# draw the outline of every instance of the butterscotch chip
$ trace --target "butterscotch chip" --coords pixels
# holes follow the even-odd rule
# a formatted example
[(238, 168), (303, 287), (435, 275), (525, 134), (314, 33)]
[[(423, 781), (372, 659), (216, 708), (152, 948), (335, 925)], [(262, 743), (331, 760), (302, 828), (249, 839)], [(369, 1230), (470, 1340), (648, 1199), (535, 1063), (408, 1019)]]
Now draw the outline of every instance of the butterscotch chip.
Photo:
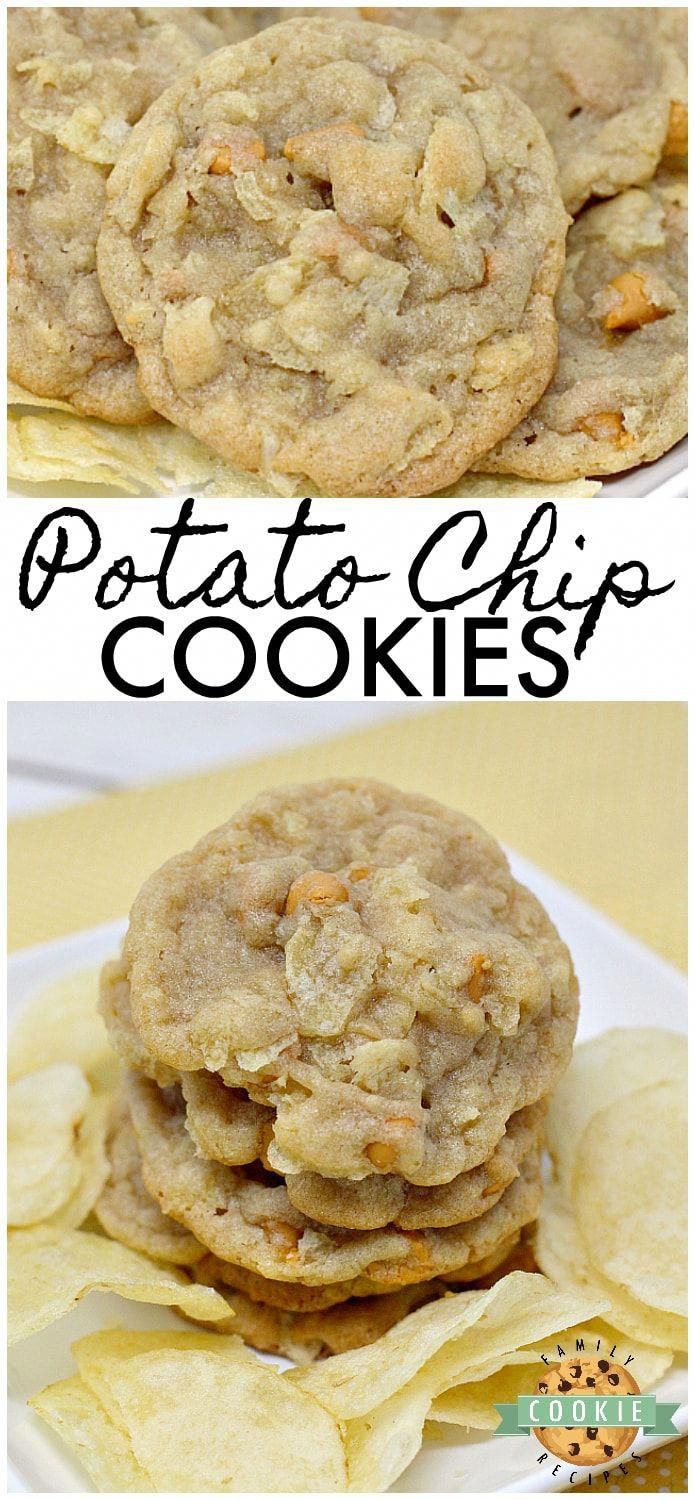
[(609, 307), (604, 317), (604, 327), (610, 331), (632, 331), (669, 314), (669, 309), (653, 303), (650, 299), (645, 275), (639, 272), (630, 271), (619, 274), (608, 284), (618, 296), (617, 301)]
[(660, 171), (653, 182), (585, 210), (569, 230), (567, 267), (556, 303), (560, 336), (559, 362), (554, 378), (537, 407), (480, 464), (487, 472), (511, 472), (530, 478), (561, 482), (584, 475), (611, 474), (660, 457), (687, 432), (687, 182), (684, 174)]
[[(111, 178), (100, 239), (99, 276), (118, 326), (137, 356), (141, 386), (157, 412), (196, 435), (241, 470), (348, 495), (426, 493), (455, 479), (532, 405), (548, 381), (555, 359), (554, 295), (562, 268), (566, 225), (552, 155), (538, 123), (522, 102), (457, 53), (429, 39), (335, 15), (287, 20), (203, 62), (190, 78), (162, 96), (130, 135)], [(223, 134), (231, 98), (267, 151), (230, 182)], [(164, 291), (173, 271), (186, 276), (189, 302), (173, 309)], [(492, 241), (506, 260), (508, 275), (485, 280), (485, 255)], [(201, 173), (202, 160), (222, 164)]]
[(314, 905), (332, 904), (349, 901), (349, 893), (347, 887), (334, 875), (329, 872), (313, 871), (300, 877), (292, 883), (288, 892), (285, 909), (289, 915), (302, 903)]
[(688, 111), (687, 104), (682, 101), (672, 101), (670, 110), (668, 131), (662, 152), (665, 157), (687, 155), (688, 149)]
[(589, 414), (581, 420), (579, 425), (581, 430), (596, 441), (612, 443), (619, 448), (625, 447), (631, 440), (624, 427), (622, 414), (618, 412), (600, 412)]
[(8, 240), (11, 252), (8, 309), (9, 373), (26, 391), (68, 401), (79, 412), (118, 423), (145, 422), (154, 416), (136, 381), (136, 364), (128, 340), (121, 338), (102, 292), (96, 270), (96, 241), (105, 201), (107, 177), (134, 124), (165, 89), (210, 51), (250, 33), (253, 13), (223, 7), (215, 8), (68, 7), (10, 8), (8, 14)]

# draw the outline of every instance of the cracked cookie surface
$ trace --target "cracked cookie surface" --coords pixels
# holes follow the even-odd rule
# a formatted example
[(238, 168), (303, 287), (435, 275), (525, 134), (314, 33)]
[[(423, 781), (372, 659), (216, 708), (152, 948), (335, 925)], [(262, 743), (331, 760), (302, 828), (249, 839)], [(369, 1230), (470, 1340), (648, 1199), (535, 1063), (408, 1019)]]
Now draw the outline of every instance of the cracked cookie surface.
[(142, 422), (153, 414), (138, 386), (133, 353), (119, 334), (102, 293), (96, 272), (96, 244), (108, 175), (132, 127), (163, 90), (207, 52), (249, 32), (251, 15), (224, 7), (217, 9), (19, 7), (9, 9), (8, 308), (9, 369), (11, 377), (33, 394), (68, 401), (79, 412), (119, 423)]
[(412, 34), (363, 22), (321, 18), (286, 21), (203, 62), (188, 80), (165, 92), (133, 132), (108, 183), (109, 202), (99, 241), (99, 275), (122, 335), (136, 350), (142, 387), (157, 410), (248, 472), (305, 478), (331, 494), (426, 493), (455, 479), (534, 403), (551, 375), (557, 348), (552, 300), (562, 268), (566, 224), (552, 154), (536, 121), (521, 101), (453, 50)]
[(568, 234), (566, 269), (556, 303), (560, 332), (560, 352), (557, 372), (542, 399), (521, 424), (480, 463), (487, 472), (512, 472), (533, 478), (561, 481), (577, 475), (615, 473), (659, 457), (687, 433), (687, 180), (683, 174), (660, 172), (652, 183), (585, 210)]

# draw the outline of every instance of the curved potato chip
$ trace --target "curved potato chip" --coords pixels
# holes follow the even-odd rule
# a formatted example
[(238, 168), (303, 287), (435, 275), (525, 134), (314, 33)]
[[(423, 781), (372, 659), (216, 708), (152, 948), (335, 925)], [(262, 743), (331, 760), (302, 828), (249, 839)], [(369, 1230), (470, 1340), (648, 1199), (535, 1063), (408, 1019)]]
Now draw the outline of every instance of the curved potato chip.
[(39, 396), (26, 390), (13, 380), (7, 379), (7, 400), (9, 405), (25, 406), (58, 410), (77, 414), (75, 408), (69, 403), (58, 398)]
[(77, 1151), (77, 1130), (86, 1115), (90, 1099), (89, 1085), (79, 1067), (71, 1063), (58, 1063), (13, 1082), (8, 1088), (8, 1222), (13, 1226), (27, 1226), (48, 1218), (65, 1205), (79, 1184), (81, 1172)]
[(194, 1350), (218, 1353), (226, 1358), (256, 1360), (256, 1356), (250, 1352), (238, 1336), (214, 1332), (164, 1329), (166, 1330), (134, 1330), (117, 1326), (86, 1335), (71, 1345), (71, 1351), (81, 1378), (95, 1394), (99, 1395), (99, 1385), (105, 1362), (116, 1359), (124, 1361), (141, 1354), (167, 1350)]
[(97, 1009), (99, 978), (99, 968), (90, 968), (61, 979), (43, 989), (30, 1000), (13, 1026), (8, 1045), (8, 1077), (13, 1080), (55, 1063), (67, 1062), (78, 1064), (96, 1090), (113, 1088), (117, 1081), (120, 1067), (119, 1060), (110, 1045), (104, 1022)]
[[(257, 498), (272, 493), (292, 495), (298, 486), (281, 474), (260, 482), (258, 476), (231, 469), (212, 451), (185, 432), (162, 420), (138, 427), (116, 426), (76, 414), (68, 403), (38, 398), (12, 385), (7, 441), (9, 477), (20, 483), (61, 483), (109, 487), (125, 494), (170, 494), (193, 484), (211, 494), (233, 498)], [(445, 498), (532, 497), (574, 498), (596, 494), (601, 486), (586, 479), (553, 486), (505, 475), (490, 476), (470, 472), (442, 494)], [(33, 415), (21, 411), (24, 407), (36, 409)], [(37, 410), (42, 407), (49, 409), (42, 415)]]
[(485, 1291), (459, 1293), (416, 1310), (374, 1344), (287, 1374), (286, 1378), (312, 1394), (343, 1423), (350, 1490), (383, 1491), (392, 1485), (420, 1448), (423, 1426), (435, 1396), (462, 1379), (485, 1378), (502, 1364), (509, 1352), (594, 1314), (602, 1303), (583, 1294), (563, 1293), (542, 1275), (520, 1271), (511, 1273)]
[(110, 1168), (106, 1152), (106, 1139), (108, 1119), (111, 1103), (109, 1096), (104, 1095), (91, 1098), (86, 1115), (77, 1132), (75, 1147), (79, 1171), (79, 1179), (74, 1191), (66, 1202), (44, 1222), (61, 1229), (76, 1229), (81, 1226), (97, 1203), (108, 1177)]
[(326, 1410), (266, 1364), (252, 1358), (232, 1358), (204, 1349), (163, 1347), (125, 1358), (102, 1356), (98, 1379), (98, 1394), (108, 1412), (128, 1434), (137, 1461), (161, 1490), (180, 1493), (197, 1491), (332, 1492), (345, 1490), (346, 1471), (343, 1448), (337, 1423)]
[(546, 1141), (554, 1162), (557, 1179), (565, 1190), (569, 1187), (580, 1140), (593, 1115), (606, 1106), (609, 1101), (618, 1102), (628, 1094), (648, 1083), (656, 1083), (675, 1076), (684, 1076), (687, 1065), (687, 1043), (682, 1035), (657, 1028), (616, 1028), (608, 1031), (575, 1048), (569, 1068), (552, 1094), (546, 1125)]
[[(483, 1379), (467, 1380), (443, 1392), (432, 1402), (428, 1420), (470, 1427), (479, 1430), (496, 1430), (500, 1419), (494, 1403), (514, 1402), (518, 1395), (531, 1394), (535, 1387), (542, 1357), (559, 1357), (559, 1348), (573, 1354), (578, 1348), (590, 1354), (600, 1346), (609, 1349), (621, 1344), (621, 1335), (601, 1320), (597, 1320), (554, 1333), (548, 1344), (532, 1349), (524, 1349), (505, 1355), (500, 1368)], [(673, 1362), (671, 1352), (636, 1343), (631, 1339), (629, 1346), (630, 1368), (642, 1391), (651, 1390)]]
[(572, 1183), (572, 1199), (587, 1255), (596, 1269), (642, 1303), (670, 1314), (687, 1316), (687, 1086), (685, 1076), (639, 1089), (593, 1115), (578, 1147)]
[(98, 1490), (111, 1493), (134, 1492), (153, 1492), (156, 1488), (143, 1468), (137, 1463), (128, 1438), (112, 1421), (97, 1399), (79, 1377), (75, 1376), (50, 1385), (38, 1395), (30, 1398), (29, 1404), (75, 1453)]
[(230, 1315), (227, 1303), (213, 1289), (191, 1284), (182, 1272), (156, 1264), (144, 1256), (104, 1237), (82, 1230), (64, 1231), (41, 1225), (30, 1229), (11, 1231), (8, 1244), (8, 1314), (10, 1343), (18, 1342), (60, 1318), (90, 1291), (114, 1292), (133, 1301), (178, 1307), (195, 1319), (206, 1322)]
[(593, 1295), (602, 1300), (608, 1321), (622, 1333), (643, 1343), (674, 1351), (687, 1351), (687, 1322), (685, 1318), (648, 1307), (598, 1271), (585, 1257), (580, 1231), (571, 1207), (556, 1184), (546, 1186), (535, 1233), (535, 1254), (539, 1265), (558, 1285), (578, 1294)]

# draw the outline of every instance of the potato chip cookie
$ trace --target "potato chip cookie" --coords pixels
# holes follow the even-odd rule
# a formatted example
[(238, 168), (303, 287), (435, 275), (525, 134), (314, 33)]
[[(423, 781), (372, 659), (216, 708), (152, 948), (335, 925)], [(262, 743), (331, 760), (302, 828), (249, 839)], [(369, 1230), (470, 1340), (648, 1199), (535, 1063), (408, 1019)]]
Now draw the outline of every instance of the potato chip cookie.
[(207, 52), (249, 32), (251, 14), (228, 9), (150, 8), (16, 7), (9, 11), (9, 225), (9, 375), (34, 394), (69, 401), (78, 412), (120, 423), (141, 422), (152, 416), (150, 405), (137, 386), (135, 358), (117, 330), (96, 276), (96, 243), (109, 173), (134, 124), (163, 90)]
[[(639, 1395), (639, 1387), (629, 1370), (609, 1358), (598, 1355), (589, 1359), (569, 1358), (546, 1370), (536, 1385), (536, 1394), (544, 1396), (561, 1395)], [(638, 1434), (639, 1428), (577, 1427), (533, 1429), (535, 1435), (548, 1451), (564, 1461), (578, 1465), (597, 1465), (619, 1457), (633, 1444)]]
[(309, 1217), (319, 1222), (359, 1229), (381, 1227), (391, 1222), (405, 1230), (450, 1226), (476, 1218), (493, 1206), (519, 1174), (520, 1164), (528, 1153), (539, 1146), (546, 1106), (542, 1101), (512, 1115), (502, 1137), (487, 1160), (472, 1171), (459, 1174), (451, 1182), (435, 1187), (418, 1187), (395, 1175), (379, 1176), (374, 1174), (357, 1182), (336, 1181), (318, 1174), (287, 1174), (286, 1185), (290, 1201)]
[(653, 182), (586, 210), (569, 231), (567, 266), (556, 303), (560, 330), (560, 353), (557, 371), (543, 398), (521, 424), (480, 463), (485, 470), (559, 481), (576, 476), (614, 473), (660, 457), (687, 432), (687, 180), (682, 174), (659, 173)]
[(108, 183), (109, 202), (99, 240), (99, 276), (121, 332), (138, 357), (141, 384), (154, 408), (247, 472), (299, 478), (333, 494), (425, 494), (457, 478), (528, 410), (546, 386), (556, 359), (556, 332), (552, 301), (562, 268), (566, 225), (551, 152), (540, 128), (523, 103), (449, 48), (414, 35), (361, 22), (323, 18), (289, 20), (209, 59), (160, 98), (133, 132)]
[(221, 1320), (215, 1325), (221, 1333), (233, 1332), (254, 1348), (268, 1353), (279, 1354), (300, 1365), (373, 1343), (404, 1317), (416, 1308), (444, 1293), (446, 1289), (442, 1283), (432, 1282), (409, 1287), (380, 1296), (353, 1298), (325, 1309), (305, 1312), (289, 1311), (253, 1300), (242, 1292), (223, 1291), (230, 1308), (230, 1318)]
[(153, 1082), (131, 1072), (127, 1079), (126, 1094), (142, 1159), (142, 1176), (146, 1188), (165, 1214), (178, 1221), (221, 1260), (235, 1263), (270, 1279), (316, 1286), (359, 1279), (358, 1288), (391, 1290), (464, 1268), (494, 1254), (502, 1244), (535, 1218), (542, 1195), (538, 1152), (533, 1152), (525, 1159), (518, 1178), (510, 1185), (495, 1206), (476, 1220), (451, 1228), (406, 1232), (393, 1227), (361, 1232), (314, 1224), (291, 1205), (283, 1181), (260, 1172), (213, 1163), (198, 1156), (184, 1125), (183, 1101), (177, 1089), (160, 1090)]
[(544, 1097), (565, 1071), (571, 1052), (578, 1010), (577, 987), (569, 953), (539, 902), (514, 880), (499, 844), (468, 818), (425, 798), (361, 779), (288, 787), (266, 793), (150, 878), (134, 903), (124, 949), (134, 1027), (148, 1055), (182, 1073), (206, 1068), (275, 1113), (263, 1159), (282, 1176), (306, 1171), (357, 1182), (372, 1175), (396, 1175), (424, 1187), (442, 1184), (484, 1162), (503, 1135), (509, 1116)]
[(190, 1266), (203, 1259), (207, 1252), (191, 1233), (174, 1220), (164, 1215), (156, 1202), (147, 1192), (142, 1178), (139, 1147), (124, 1098), (120, 1099), (113, 1108), (106, 1145), (110, 1168), (109, 1178), (95, 1207), (95, 1213), (103, 1229), (113, 1238), (128, 1246), (170, 1264)]
[(557, 159), (561, 189), (568, 210), (574, 215), (590, 197), (607, 197), (652, 177), (662, 156), (673, 154), (673, 140), (687, 134), (687, 93), (684, 36), (686, 10), (625, 7), (496, 7), (434, 8), (404, 7), (370, 9), (363, 14), (439, 37), (520, 95), (542, 124)]

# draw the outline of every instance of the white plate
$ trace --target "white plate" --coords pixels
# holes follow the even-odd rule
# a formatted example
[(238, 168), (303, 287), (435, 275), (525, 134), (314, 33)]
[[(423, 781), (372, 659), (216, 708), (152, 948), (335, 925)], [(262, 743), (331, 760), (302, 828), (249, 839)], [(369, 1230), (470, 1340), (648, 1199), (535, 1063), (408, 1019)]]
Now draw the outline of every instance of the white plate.
[[(658, 1025), (681, 1033), (686, 1031), (686, 985), (679, 972), (549, 877), (517, 856), (511, 855), (515, 874), (532, 888), (549, 911), (572, 950), (583, 990), (579, 1036), (582, 1040), (613, 1026)], [(111, 1296), (91, 1295), (65, 1318), (13, 1349), (9, 1358), (10, 1390), (8, 1433), (10, 1491), (28, 1493), (81, 1493), (92, 1489), (78, 1463), (25, 1404), (28, 1396), (74, 1370), (68, 1347), (79, 1335), (119, 1321), (132, 1327), (179, 1326), (173, 1314)], [(566, 1488), (571, 1469), (561, 1463), (538, 1472), (535, 1462), (538, 1450), (527, 1437), (500, 1439), (483, 1435), (462, 1440), (454, 1428), (447, 1442), (427, 1444), (397, 1483), (397, 1492), (546, 1492)], [(99, 963), (115, 951), (124, 926), (119, 922), (11, 956), (9, 967), (9, 1024), (36, 990), (64, 974)], [(657, 1388), (660, 1399), (682, 1402), (675, 1419), (680, 1432), (686, 1431), (687, 1381), (685, 1363), (680, 1359)], [(641, 1453), (668, 1440), (640, 1437), (634, 1449)], [(604, 1472), (600, 1469), (583, 1471), (583, 1477)]]

